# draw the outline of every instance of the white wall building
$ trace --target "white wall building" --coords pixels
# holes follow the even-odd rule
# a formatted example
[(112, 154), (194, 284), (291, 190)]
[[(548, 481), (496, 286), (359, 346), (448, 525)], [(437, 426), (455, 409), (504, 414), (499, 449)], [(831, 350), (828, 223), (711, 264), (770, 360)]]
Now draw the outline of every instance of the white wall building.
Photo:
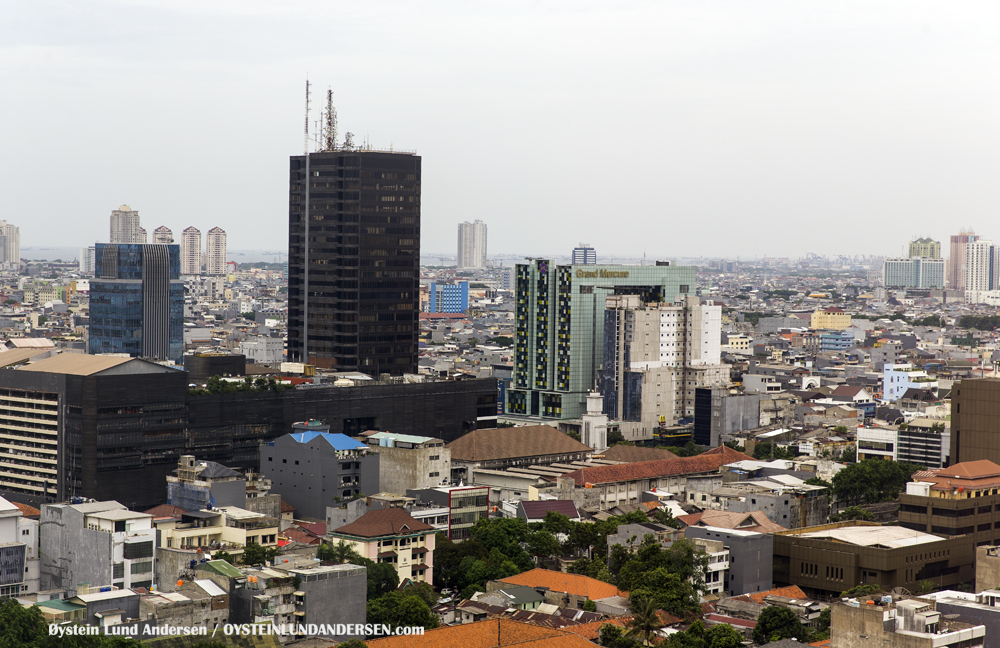
[(0, 496), (0, 599), (13, 597), (38, 591), (38, 544), (37, 521), (24, 519), (19, 508)]
[(20, 262), (20, 250), (19, 227), (7, 223), (6, 220), (0, 220), (0, 260), (6, 268), (15, 268), (19, 266)]
[(181, 240), (181, 269), (180, 271), (182, 275), (200, 275), (202, 263), (201, 240), (201, 231), (192, 226), (183, 230)]
[(240, 342), (240, 353), (244, 354), (247, 360), (256, 364), (268, 364), (283, 362), (283, 352), (284, 344), (282, 339), (262, 336), (256, 336)]
[(208, 231), (206, 238), (206, 252), (205, 256), (206, 274), (212, 276), (221, 276), (226, 274), (227, 248), (227, 239), (226, 232), (217, 226)]
[(897, 430), (892, 429), (864, 427), (858, 427), (856, 441), (857, 461), (874, 458), (896, 460), (898, 448)]
[(458, 244), (457, 267), (461, 269), (478, 269), (486, 267), (487, 255), (487, 225), (479, 219), (471, 223), (467, 222), (458, 224)]
[(79, 273), (87, 275), (93, 275), (95, 271), (95, 260), (96, 250), (95, 246), (90, 246), (88, 247), (80, 248), (78, 264), (79, 264)]
[(119, 209), (112, 211), (110, 221), (110, 243), (125, 244), (142, 244), (146, 243), (145, 231), (141, 228), (139, 212), (131, 209), (129, 205), (121, 205)]
[(886, 364), (883, 369), (883, 400), (887, 402), (895, 402), (909, 389), (930, 390), (937, 394), (938, 382), (924, 371), (909, 363), (902, 364)]
[(154, 229), (153, 240), (153, 244), (173, 244), (174, 242), (172, 232), (170, 229), (165, 226), (161, 226)]
[(977, 240), (966, 243), (966, 265), (965, 298), (968, 303), (980, 303), (983, 294), (998, 288), (998, 273), (1000, 269), (997, 257), (997, 249), (990, 240)]

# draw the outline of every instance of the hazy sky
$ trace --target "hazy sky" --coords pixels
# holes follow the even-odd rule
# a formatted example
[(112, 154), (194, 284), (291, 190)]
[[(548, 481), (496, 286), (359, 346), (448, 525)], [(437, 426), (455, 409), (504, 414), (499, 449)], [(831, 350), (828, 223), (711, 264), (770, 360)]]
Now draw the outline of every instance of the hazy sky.
[(422, 247), (426, 253), (455, 251), (457, 222), (479, 218), (488, 223), (490, 253), (567, 254), (578, 241), (591, 242), (601, 254), (789, 256), (842, 253), (895, 254), (915, 235), (945, 239), (964, 225), (1000, 242), (1000, 10), (995, 3), (847, 2), (585, 2), (343, 2), (164, 0), (93, 2), (6, 2), (0, 22), (0, 217), (21, 225), (21, 246), (80, 246), (107, 239), (109, 213), (124, 202), (139, 210), (148, 232), (159, 226), (227, 229), (230, 248), (287, 249), (287, 156), (302, 152), (305, 75), (316, 84), (314, 108), (332, 85), (342, 128), (377, 146), (417, 150), (423, 156)]

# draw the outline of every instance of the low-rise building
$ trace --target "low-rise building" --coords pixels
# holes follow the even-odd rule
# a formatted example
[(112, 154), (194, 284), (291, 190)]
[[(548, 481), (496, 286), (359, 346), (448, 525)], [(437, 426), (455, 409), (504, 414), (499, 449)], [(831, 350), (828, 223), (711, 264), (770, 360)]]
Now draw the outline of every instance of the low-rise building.
[(222, 509), (212, 510), (180, 511), (178, 515), (155, 518), (154, 525), (158, 533), (159, 547), (178, 549), (229, 549), (243, 547), (251, 543), (272, 547), (277, 545), (277, 538), (279, 531), (279, 521), (275, 518), (237, 507), (223, 507)]
[(433, 557), (436, 528), (415, 519), (402, 508), (394, 507), (370, 511), (354, 522), (330, 531), (327, 536), (330, 542), (346, 541), (358, 554), (375, 562), (393, 564), (401, 581), (408, 579), (417, 582), (427, 582), (433, 585)]
[(460, 541), (470, 536), (472, 526), (480, 520), (488, 517), (489, 507), (490, 488), (479, 486), (456, 486), (417, 490), (407, 490), (407, 496), (416, 498), (420, 504), (435, 508), (446, 508), (448, 512), (448, 522), (447, 535), (453, 541)]
[(298, 516), (323, 520), (327, 506), (362, 494), (379, 492), (379, 454), (370, 452), (368, 446), (340, 433), (330, 433), (328, 425), (313, 420), (294, 424), (294, 431), (260, 447), (261, 473), (271, 480), (272, 488), (297, 510)]
[(41, 590), (60, 589), (74, 592), (79, 584), (106, 584), (123, 589), (151, 586), (153, 581), (155, 532), (151, 515), (130, 511), (123, 505), (114, 501), (42, 505), (40, 525)]
[(770, 534), (708, 526), (690, 526), (684, 529), (684, 535), (688, 538), (720, 541), (730, 554), (727, 578), (722, 591), (728, 596), (769, 591), (772, 585), (772, 563), (773, 539)]
[(1000, 466), (988, 460), (963, 462), (928, 473), (922, 473), (918, 480), (907, 484), (906, 492), (899, 495), (900, 506), (899, 519), (901, 527), (922, 532), (948, 536), (966, 536), (976, 545), (1000, 545)]
[(452, 471), (452, 482), (474, 483), (474, 471), (479, 468), (498, 470), (536, 465), (549, 465), (553, 463), (568, 463), (587, 460), (593, 452), (592, 448), (572, 438), (549, 425), (536, 425), (507, 428), (474, 430), (447, 444), (447, 448), (451, 451)]
[(937, 610), (935, 602), (913, 599), (905, 599), (891, 602), (873, 601), (871, 605), (864, 601), (850, 600), (831, 604), (830, 645), (846, 648), (863, 648), (888, 644), (887, 648), (963, 648), (984, 645), (986, 628), (982, 625), (946, 618)]
[(366, 436), (369, 450), (379, 454), (379, 492), (392, 493), (403, 493), (410, 489), (424, 489), (448, 484), (451, 477), (451, 450), (445, 446), (444, 441), (437, 438), (385, 432), (378, 432)]

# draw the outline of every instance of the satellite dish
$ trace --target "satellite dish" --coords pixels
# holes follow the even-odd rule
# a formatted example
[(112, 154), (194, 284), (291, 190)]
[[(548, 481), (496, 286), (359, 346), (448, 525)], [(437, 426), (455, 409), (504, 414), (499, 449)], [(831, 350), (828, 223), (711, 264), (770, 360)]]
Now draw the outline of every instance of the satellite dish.
[(891, 593), (894, 597), (899, 596), (910, 596), (911, 594), (906, 588), (900, 587), (896, 587), (891, 590)]

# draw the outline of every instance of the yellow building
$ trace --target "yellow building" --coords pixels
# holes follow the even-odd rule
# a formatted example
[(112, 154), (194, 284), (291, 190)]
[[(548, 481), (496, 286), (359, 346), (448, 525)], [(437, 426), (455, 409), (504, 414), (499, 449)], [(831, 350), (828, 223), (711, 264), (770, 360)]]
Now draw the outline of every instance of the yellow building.
[(841, 330), (846, 330), (852, 323), (850, 314), (837, 307), (831, 307), (825, 309), (816, 311), (812, 314), (810, 327), (814, 330), (826, 329)]
[(919, 238), (910, 242), (909, 247), (909, 252), (908, 256), (911, 258), (919, 257), (937, 259), (941, 258), (941, 243), (928, 238)]

